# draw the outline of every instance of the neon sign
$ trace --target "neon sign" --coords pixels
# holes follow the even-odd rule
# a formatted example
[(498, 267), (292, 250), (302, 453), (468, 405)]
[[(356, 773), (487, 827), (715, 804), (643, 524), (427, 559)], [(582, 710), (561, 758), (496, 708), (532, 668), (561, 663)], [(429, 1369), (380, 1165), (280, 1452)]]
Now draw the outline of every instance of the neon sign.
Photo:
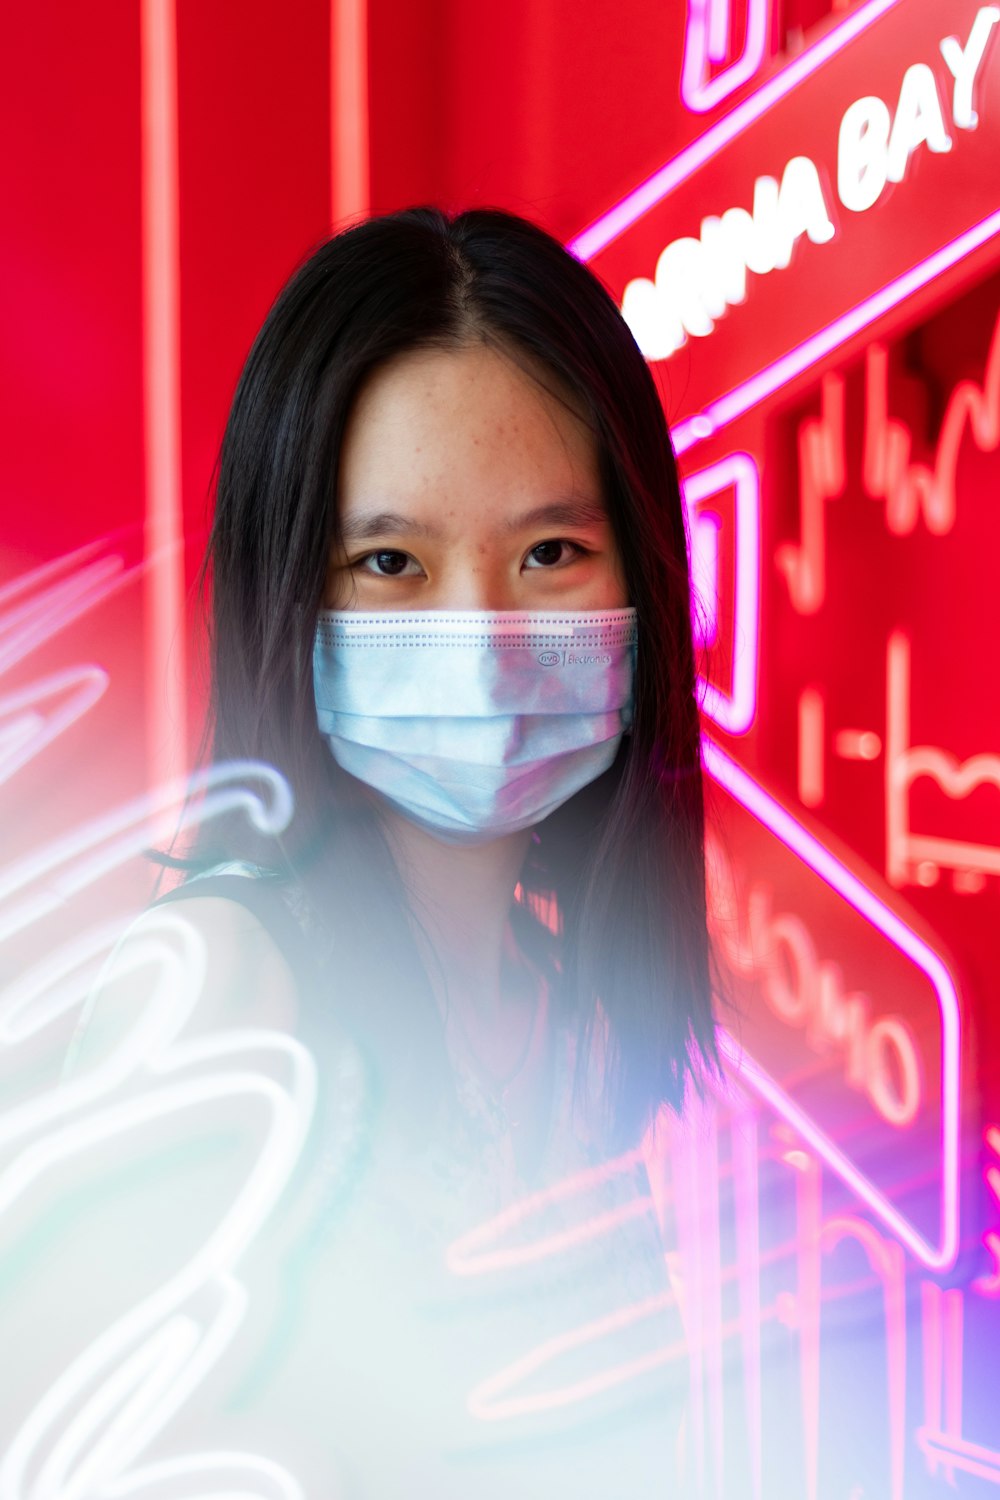
[[(760, 582), (759, 574), (760, 488), (757, 466), (747, 453), (733, 453), (724, 460), (688, 477), (683, 483), (683, 494), (687, 510), (694, 583), (693, 609), (695, 633), (702, 646), (719, 648), (723, 628), (731, 666), (727, 683), (719, 684), (712, 672), (698, 676), (699, 701), (706, 715), (730, 734), (743, 734), (756, 719)], [(719, 540), (721, 499), (731, 491), (732, 525), (727, 529), (733, 537), (734, 554), (729, 571), (732, 576), (724, 583)]]
[(981, 387), (969, 379), (958, 383), (949, 396), (931, 465), (912, 461), (913, 435), (905, 423), (889, 415), (887, 350), (881, 343), (873, 342), (866, 353), (864, 464), (864, 488), (870, 497), (885, 500), (886, 527), (894, 536), (910, 535), (921, 517), (931, 534), (944, 536), (953, 528), (956, 512), (956, 484), (958, 457), (967, 432), (982, 452), (993, 452), (1000, 443), (1000, 315), (995, 324)]
[[(270, 1214), (298, 1159), (313, 1110), (316, 1066), (306, 1048), (285, 1033), (248, 1027), (184, 1036), (205, 984), (206, 956), (198, 933), (169, 909), (145, 916), (117, 962), (116, 977), (139, 979), (111, 1045), (106, 1038), (84, 1060), (78, 1044), (88, 1035), (103, 960), (124, 930), (120, 915), (65, 938), (4, 985), (0, 998), (0, 1059), (8, 1059), (5, 1109), (0, 1117), (0, 1215), (9, 1224), (23, 1206), (58, 1189), (67, 1171), (98, 1174), (126, 1141), (224, 1113), (240, 1101), (255, 1107), (264, 1121), (256, 1157), (205, 1241), (172, 1275), (77, 1351), (60, 1350), (57, 1375), (10, 1431), (8, 1414), (0, 1466), (0, 1495), (9, 1500), (50, 1495), (69, 1500), (112, 1486), (122, 1496), (170, 1480), (195, 1481), (205, 1495), (261, 1492), (280, 1500), (302, 1500), (303, 1489), (281, 1466), (253, 1455), (216, 1451), (135, 1466), (151, 1443), (191, 1397), (230, 1344), (246, 1312), (246, 1295), (234, 1268)], [(144, 851), (173, 819), (177, 831), (242, 808), (261, 833), (279, 833), (290, 821), (293, 801), (284, 777), (258, 763), (237, 763), (185, 778), (94, 817), (0, 868), (0, 943), (28, 931)], [(98, 543), (16, 580), (0, 594), (0, 671), (6, 670), (113, 596), (140, 572)], [(91, 710), (108, 687), (108, 673), (83, 663), (46, 675), (0, 699), (5, 721), (0, 747), (0, 779), (20, 769)], [(32, 1049), (73, 1012), (81, 1014), (75, 1039), (52, 1086), (40, 1087)]]
[(758, 90), (700, 136), (695, 142), (629, 193), (621, 202), (605, 213), (570, 242), (569, 248), (581, 259), (592, 260), (670, 194), (707, 165), (732, 142), (861, 37), (870, 28), (902, 0), (868, 0), (829, 33), (789, 63)]
[[(765, 1033), (755, 1030), (752, 1042), (746, 1027), (739, 1043), (723, 1034), (722, 1047), (738, 1076), (797, 1130), (835, 1174), (842, 1178), (927, 1268), (944, 1269), (953, 1263), (958, 1251), (960, 1065), (958, 1000), (955, 984), (943, 962), (911, 928), (709, 738), (702, 743), (706, 769), (734, 799), (727, 819), (734, 838), (738, 831), (749, 862), (780, 872), (779, 847), (783, 846), (794, 857), (781, 876), (799, 894), (808, 869), (856, 913), (867, 927), (871, 963), (884, 940), (905, 960), (896, 982), (909, 986), (909, 1022), (920, 1007), (925, 1044), (937, 1058), (937, 1174), (939, 1187), (933, 1221), (916, 1225), (891, 1200), (891, 1185), (878, 1182), (838, 1144), (840, 1100), (825, 1121), (822, 1089), (812, 1098), (809, 1089), (785, 1090), (774, 1075), (789, 1066), (788, 1052), (779, 1050), (775, 1067), (762, 1066), (759, 1055), (766, 1044)], [(891, 1016), (876, 1045), (895, 1048), (902, 1068), (895, 1087), (875, 1083), (876, 1113), (896, 1126), (904, 1122), (922, 1075), (930, 1082), (930, 1067), (921, 1063)], [(719, 910), (719, 924), (746, 910), (745, 894), (737, 886)], [(762, 841), (745, 819), (736, 822), (741, 807), (778, 842)], [(746, 951), (746, 945), (730, 932), (729, 951)], [(857, 951), (865, 941), (862, 927), (855, 930), (851, 946)], [(809, 1003), (807, 1018), (813, 1018), (819, 1002)], [(759, 1020), (761, 1009), (755, 1006), (749, 1015)], [(917, 970), (923, 981), (911, 987)], [(844, 1024), (842, 1009), (836, 1025)], [(858, 1033), (868, 1035), (867, 1023)]]
[(990, 784), (1000, 790), (1000, 753), (982, 752), (961, 763), (945, 749), (934, 746), (912, 746), (909, 742), (910, 648), (904, 633), (893, 633), (887, 647), (886, 829), (888, 879), (898, 886), (914, 881), (926, 886), (935, 883), (942, 865), (963, 873), (967, 888), (980, 889), (985, 873), (1000, 874), (1000, 847), (911, 831), (908, 805), (912, 786), (921, 778), (931, 779), (952, 800), (964, 798), (977, 787)]
[(690, 336), (703, 337), (713, 332), (726, 309), (746, 301), (748, 271), (762, 276), (789, 265), (797, 241), (804, 235), (815, 244), (826, 244), (835, 234), (816, 165), (808, 157), (798, 156), (787, 161), (780, 179), (761, 175), (754, 183), (752, 212), (737, 206), (702, 220), (698, 237), (685, 237), (672, 241), (658, 258), (654, 279), (635, 278), (625, 286), (621, 310), (647, 360), (664, 360)]
[[(963, 602), (979, 607), (993, 539), (989, 455), (1000, 447), (998, 330), (983, 367), (981, 334), (994, 320), (956, 313), (949, 345), (969, 356), (926, 384), (928, 442), (907, 368), (921, 358), (928, 310), (997, 259), (1000, 225), (995, 192), (997, 6), (903, 0), (836, 6), (794, 58), (766, 58), (772, 7), (759, 0), (691, 0), (683, 33), (682, 97), (701, 133), (576, 243), (619, 295), (671, 249), (670, 271), (699, 279), (661, 340), (685, 339), (656, 370), (680, 452), (710, 445), (685, 481), (699, 637), (710, 802), (733, 810), (732, 903), (745, 919), (726, 947), (748, 1018), (721, 1039), (730, 1066), (724, 1095), (647, 1151), (650, 1193), (602, 1216), (583, 1181), (558, 1185), (558, 1202), (579, 1210), (568, 1228), (552, 1231), (543, 1200), (528, 1200), (452, 1245), (448, 1265), (460, 1297), (571, 1259), (653, 1211), (683, 1255), (685, 1340), (651, 1338), (644, 1362), (621, 1356), (625, 1335), (673, 1310), (671, 1297), (618, 1306), (481, 1371), (468, 1402), (491, 1442), (505, 1422), (596, 1403), (654, 1366), (691, 1367), (688, 1424), (695, 1481), (706, 1495), (775, 1496), (774, 1449), (801, 1442), (787, 1493), (905, 1500), (966, 1476), (1000, 1483), (993, 1420), (976, 1407), (985, 1385), (972, 1338), (999, 1300), (998, 1133), (987, 1125), (972, 1193), (959, 1180), (960, 1006), (991, 1008), (973, 967), (946, 957), (951, 909), (979, 927), (1000, 867), (1000, 835), (993, 837), (1000, 759), (983, 672), (948, 705), (925, 627), (934, 607), (944, 645), (971, 653), (940, 582), (956, 554), (970, 555), (969, 513), (980, 519)], [(290, 1471), (226, 1443), (189, 1455), (179, 1418), (199, 1403), (201, 1372), (237, 1365), (246, 1294), (240, 1263), (219, 1269), (217, 1298), (206, 1288), (128, 1342), (70, 1350), (79, 1385), (54, 1385), (17, 1418), (23, 1468), (6, 1473), (23, 1496), (180, 1490), (290, 1500), (303, 1490)], [(197, 1063), (215, 1094), (141, 1117), (140, 1096), (165, 1097), (194, 1074), (154, 1076), (142, 1057), (154, 1025), (144, 1006), (134, 1033), (97, 1064), (74, 1060), (60, 1084), (73, 1108), (23, 1138), (51, 1150), (17, 1200), (114, 1147), (93, 1122), (119, 1121), (129, 1132), (222, 1117), (234, 1073), (268, 1121), (290, 1106), (288, 1060), (264, 1049)], [(95, 870), (114, 872), (165, 808), (95, 822), (43, 859), (19, 859), (0, 917), (8, 934), (59, 914)], [(10, 777), (108, 701), (104, 659), (84, 651), (0, 701), (0, 778)], [(12, 1060), (74, 1011), (112, 935), (102, 926), (36, 964), (5, 991), (0, 1048)], [(112, 595), (129, 570), (104, 547), (37, 584), (46, 601), (19, 594), (0, 623), (0, 654), (46, 637), (45, 612)], [(843, 1425), (862, 1410), (885, 1466), (874, 1478), (851, 1468)], [(184, 1454), (153, 1463), (139, 1441), (157, 1425)], [(250, 781), (263, 822), (278, 811), (282, 788)], [(864, 1379), (855, 1379), (857, 1327), (869, 1340)], [(836, 1360), (845, 1321), (851, 1372), (839, 1381)], [(146, 341), (165, 373), (177, 374), (166, 344)], [(588, 1382), (565, 1373), (577, 1354), (592, 1358)], [(73, 1155), (69, 1127), (83, 1121), (86, 1145)], [(988, 1223), (975, 1222), (975, 1189), (988, 1201)], [(859, 552), (858, 568), (845, 569), (845, 535)], [(171, 634), (155, 630), (154, 664)]]
[[(654, 278), (635, 277), (625, 285), (621, 309), (647, 359), (665, 360), (690, 337), (707, 337), (727, 308), (746, 301), (748, 271), (760, 277), (789, 265), (797, 241), (803, 236), (819, 246), (833, 240), (836, 230), (815, 161), (799, 154), (786, 163), (780, 180), (764, 175), (754, 181), (752, 212), (738, 206), (702, 219), (699, 236), (673, 239), (658, 257)], [(915, 63), (904, 72), (894, 115), (879, 96), (864, 96), (848, 106), (840, 122), (835, 176), (839, 203), (857, 214), (875, 206), (889, 183), (901, 183), (914, 152), (922, 146), (932, 153), (949, 153), (954, 143), (945, 126), (935, 75), (927, 63)], [(979, 122), (972, 100), (992, 31), (1000, 17), (998, 8), (989, 5), (978, 10), (964, 48), (951, 36), (939, 44), (953, 79), (952, 122), (955, 129), (974, 130)]]
[(729, 49), (732, 20), (731, 0), (689, 0), (681, 78), (681, 95), (688, 109), (700, 112), (710, 110), (751, 78), (761, 65), (764, 57), (770, 14), (769, 0), (748, 0), (743, 51), (723, 69), (709, 76), (712, 65), (724, 62)]
[[(787, 1025), (804, 1029), (808, 1044), (820, 1053), (832, 1050), (843, 1056), (844, 1078), (851, 1087), (863, 1090), (885, 1122), (901, 1128), (913, 1124), (922, 1101), (922, 1067), (917, 1040), (903, 1016), (889, 1013), (872, 1022), (870, 998), (860, 991), (845, 992), (840, 967), (829, 960), (820, 961), (814, 938), (805, 923), (790, 911), (774, 912), (772, 891), (763, 883), (753, 882), (745, 889), (746, 933), (738, 937), (724, 925), (719, 930), (719, 944), (732, 969), (745, 977), (759, 978), (763, 999), (773, 1014)], [(728, 913), (734, 910), (737, 899), (732, 893), (724, 901)]]

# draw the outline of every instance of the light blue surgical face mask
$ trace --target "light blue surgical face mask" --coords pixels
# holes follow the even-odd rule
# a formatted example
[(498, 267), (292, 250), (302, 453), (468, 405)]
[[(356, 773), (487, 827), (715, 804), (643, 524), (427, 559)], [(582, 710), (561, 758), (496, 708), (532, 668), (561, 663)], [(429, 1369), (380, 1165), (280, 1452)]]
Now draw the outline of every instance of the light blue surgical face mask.
[(406, 817), (450, 844), (475, 844), (535, 826), (613, 764), (623, 733), (631, 726), (637, 628), (634, 608), (580, 612), (420, 612), (364, 614), (332, 610), (319, 614), (314, 647), (314, 684), (318, 723), (339, 766), (379, 793)]

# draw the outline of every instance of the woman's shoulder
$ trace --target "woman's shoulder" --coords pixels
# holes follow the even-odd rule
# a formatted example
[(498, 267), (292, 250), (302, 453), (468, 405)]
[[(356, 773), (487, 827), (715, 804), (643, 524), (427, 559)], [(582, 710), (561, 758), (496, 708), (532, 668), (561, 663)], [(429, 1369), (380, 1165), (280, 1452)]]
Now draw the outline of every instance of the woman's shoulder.
[(105, 965), (93, 997), (106, 1010), (131, 1002), (161, 982), (191, 1003), (203, 1024), (265, 1025), (293, 1030), (302, 1006), (303, 937), (274, 883), (259, 876), (253, 867), (234, 865), (216, 867), (159, 896), (126, 927)]

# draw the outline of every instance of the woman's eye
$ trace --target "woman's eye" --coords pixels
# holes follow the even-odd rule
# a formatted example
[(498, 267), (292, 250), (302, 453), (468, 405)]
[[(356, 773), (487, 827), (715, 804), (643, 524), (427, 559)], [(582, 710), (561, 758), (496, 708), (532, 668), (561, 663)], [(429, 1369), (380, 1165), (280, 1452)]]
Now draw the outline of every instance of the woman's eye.
[(538, 568), (550, 568), (564, 565), (583, 553), (584, 549), (576, 544), (564, 540), (556, 539), (542, 542), (531, 549), (526, 558), (526, 565)]
[(359, 559), (355, 565), (380, 576), (391, 577), (401, 576), (413, 559), (403, 551), (384, 550), (371, 553)]

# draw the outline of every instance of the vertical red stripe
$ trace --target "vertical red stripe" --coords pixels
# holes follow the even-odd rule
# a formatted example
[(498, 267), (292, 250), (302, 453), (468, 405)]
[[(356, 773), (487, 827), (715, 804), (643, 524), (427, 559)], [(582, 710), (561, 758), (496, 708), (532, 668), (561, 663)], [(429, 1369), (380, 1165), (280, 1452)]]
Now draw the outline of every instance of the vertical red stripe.
[(367, 0), (331, 0), (331, 219), (335, 227), (368, 214), (370, 194)]
[(179, 265), (176, 26), (175, 0), (143, 0), (141, 18), (142, 234), (145, 491), (144, 545), (146, 568), (144, 601), (145, 663), (147, 694), (147, 758), (149, 778), (153, 785), (183, 772), (186, 760), (183, 535), (180, 471)]
[(821, 691), (809, 686), (800, 693), (798, 703), (798, 796), (805, 807), (819, 807), (825, 799), (825, 705)]

